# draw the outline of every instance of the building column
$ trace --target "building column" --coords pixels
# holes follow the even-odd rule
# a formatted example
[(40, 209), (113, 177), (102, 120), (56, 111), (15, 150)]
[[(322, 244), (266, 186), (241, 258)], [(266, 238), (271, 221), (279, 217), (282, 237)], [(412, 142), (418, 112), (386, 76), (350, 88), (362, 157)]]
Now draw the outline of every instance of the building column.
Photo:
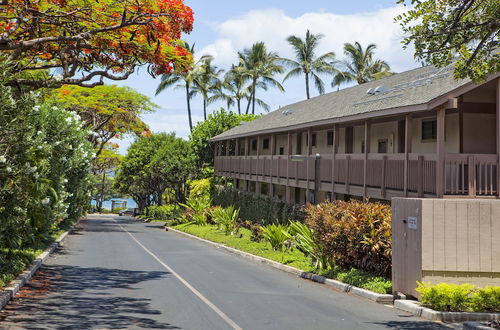
[(404, 139), (405, 147), (405, 152), (404, 175), (404, 196), (406, 197), (408, 196), (409, 182), (409, 155), (412, 151), (412, 114), (407, 114), (405, 117), (405, 141)]
[[(276, 134), (272, 134), (271, 137), (270, 144), (271, 142), (271, 160), (270, 177), (269, 196), (274, 198), (274, 186), (273, 181), (274, 173), (273, 169), (275, 164), (274, 163), (276, 151)], [(279, 168), (279, 163), (278, 166)]]
[(331, 179), (332, 185), (331, 191), (332, 195), (332, 200), (336, 199), (335, 198), (335, 171), (336, 171), (335, 167), (336, 159), (336, 155), (338, 151), (338, 133), (339, 129), (338, 124), (334, 124), (333, 127), (333, 134), (332, 155), (332, 175)]
[(249, 147), (250, 149), (249, 142), (249, 138), (247, 137), (245, 137), (244, 144), (244, 175), (245, 179), (247, 182), (246, 190), (248, 191), (248, 182), (250, 169), (249, 164), (249, 157), (248, 159), (249, 153)]
[(367, 195), (367, 183), (368, 163), (368, 154), (370, 153), (371, 137), (371, 122), (367, 119), (364, 124), (364, 167), (363, 188), (363, 195), (366, 199)]
[(290, 190), (291, 188), (289, 184), (290, 183), (291, 163), (290, 157), (292, 153), (292, 133), (288, 130), (287, 137), (287, 167), (286, 172), (287, 170), (287, 179), (285, 195), (285, 199), (286, 203), (290, 204), (291, 202), (290, 197), (291, 199), (291, 192)]
[[(257, 160), (256, 165), (257, 163), (256, 177), (257, 181), (258, 181), (260, 177), (259, 173), (262, 167), (260, 161), (260, 153), (261, 141), (261, 137), (259, 134), (257, 137), (257, 148), (256, 152)], [(259, 191), (260, 193), (260, 190)]]
[(306, 201), (309, 202), (309, 196), (311, 190), (315, 191), (311, 187), (310, 177), (314, 167), (311, 163), (312, 162), (309, 158), (311, 157), (312, 153), (312, 128), (308, 128), (307, 133), (307, 147), (306, 174), (306, 188)]
[(436, 174), (436, 194), (439, 199), (444, 195), (444, 185), (445, 175), (444, 171), (445, 163), (445, 120), (446, 110), (444, 107), (437, 109), (437, 144), (436, 151), (437, 155)]

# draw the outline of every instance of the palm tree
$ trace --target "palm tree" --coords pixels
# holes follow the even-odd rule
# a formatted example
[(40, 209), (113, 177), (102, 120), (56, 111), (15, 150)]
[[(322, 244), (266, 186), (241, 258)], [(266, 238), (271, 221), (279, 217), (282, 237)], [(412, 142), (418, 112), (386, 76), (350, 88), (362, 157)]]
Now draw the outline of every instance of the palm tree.
[(335, 55), (333, 52), (329, 52), (317, 57), (315, 55), (319, 42), (324, 36), (320, 34), (311, 34), (309, 30), (307, 30), (305, 39), (292, 35), (287, 38), (288, 43), (293, 47), (296, 60), (294, 60), (283, 58), (283, 63), (291, 69), (286, 75), (283, 81), (286, 81), (288, 78), (298, 76), (304, 74), (305, 78), (306, 92), (307, 99), (310, 99), (310, 79), (312, 78), (317, 89), (320, 94), (324, 94), (325, 90), (324, 83), (318, 74), (323, 74), (328, 73), (332, 74), (336, 72), (334, 65), (335, 61)]
[(276, 74), (285, 72), (283, 66), (279, 64), (280, 58), (275, 52), (268, 52), (264, 42), (259, 42), (254, 44), (251, 48), (239, 53), (240, 61), (242, 68), (242, 72), (248, 77), (251, 82), (250, 87), (250, 98), (247, 106), (246, 113), (249, 114), (250, 104), (252, 107), (252, 114), (255, 114), (255, 104), (257, 103), (256, 90), (259, 86), (262, 88), (271, 85), (278, 88), (280, 91), (284, 91), (283, 87), (274, 77)]
[[(244, 68), (240, 65), (237, 66), (233, 64), (228, 72), (224, 75), (224, 80), (220, 82), (216, 91), (209, 99), (209, 103), (217, 101), (222, 101), (226, 102), (228, 110), (230, 110), (232, 106), (236, 104), (238, 113), (241, 115), (242, 100), (250, 101), (250, 86), (247, 85), (249, 78), (244, 72)], [(262, 100), (257, 97), (254, 102), (266, 111), (269, 111), (270, 106)], [(261, 86), (263, 84), (258, 83), (257, 86)]]
[(390, 67), (387, 62), (380, 60), (374, 60), (373, 57), (376, 46), (375, 44), (370, 44), (364, 50), (359, 42), (355, 42), (354, 45), (349, 43), (344, 43), (344, 54), (346, 55), (347, 59), (342, 62), (345, 67), (345, 71), (338, 72), (334, 78), (331, 86), (338, 86), (343, 83), (355, 81), (359, 84), (362, 84), (369, 81), (378, 79), (394, 74), (390, 71)]
[[(159, 94), (169, 87), (174, 86), (185, 90), (186, 94), (187, 107), (189, 122), (190, 131), (192, 132), (193, 126), (192, 122), (191, 105), (190, 100), (196, 95), (197, 91), (193, 88), (196, 77), (199, 73), (199, 67), (202, 62), (207, 58), (204, 55), (201, 59), (194, 63), (190, 70), (187, 71), (183, 70), (175, 70), (171, 73), (166, 74), (161, 77), (161, 81), (158, 87), (157, 87), (155, 95)], [(184, 43), (184, 47), (188, 50), (194, 55), (195, 51), (195, 45), (190, 46), (188, 43)]]
[(209, 56), (205, 56), (200, 62), (196, 69), (193, 82), (194, 84), (194, 90), (202, 95), (203, 100), (203, 104), (204, 120), (208, 119), (207, 118), (207, 105), (212, 102), (209, 102), (210, 99), (209, 94), (217, 89), (217, 87), (219, 84), (219, 76), (223, 71), (212, 64), (213, 57)]

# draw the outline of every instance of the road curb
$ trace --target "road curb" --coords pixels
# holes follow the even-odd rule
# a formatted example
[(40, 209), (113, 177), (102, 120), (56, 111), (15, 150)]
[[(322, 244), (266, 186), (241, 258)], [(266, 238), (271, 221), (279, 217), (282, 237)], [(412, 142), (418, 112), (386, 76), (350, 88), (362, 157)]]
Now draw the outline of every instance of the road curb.
[[(500, 320), (500, 313), (482, 313), (460, 312), (442, 312), (433, 310), (429, 308), (423, 307), (420, 303), (416, 301), (406, 300), (396, 300), (394, 303), (394, 307), (401, 310), (408, 312), (416, 316), (433, 321), (449, 322), (453, 323), (454, 322), (481, 321), (491, 321)], [(486, 329), (489, 329), (489, 327), (485, 328)], [(477, 328), (480, 329), (484, 329), (484, 328)]]
[(303, 271), (294, 267), (288, 266), (272, 260), (235, 249), (222, 244), (205, 239), (196, 236), (167, 226), (166, 229), (175, 233), (194, 239), (198, 240), (224, 250), (233, 254), (258, 262), (268, 265), (272, 267), (311, 281), (327, 285), (341, 291), (359, 296), (381, 304), (392, 304), (395, 298), (392, 294), (381, 294), (357, 287), (335, 280), (327, 278), (323, 276)]
[(1, 289), (0, 294), (0, 310), (2, 310), (9, 302), (19, 291), (26, 283), (28, 283), (43, 263), (56, 249), (67, 236), (67, 235), (73, 231), (75, 227), (80, 221), (71, 226), (69, 230), (60, 235), (58, 239), (39, 255), (36, 260), (32, 262), (32, 264), (27, 267), (25, 271), (18, 275), (15, 280), (11, 281), (7, 287)]

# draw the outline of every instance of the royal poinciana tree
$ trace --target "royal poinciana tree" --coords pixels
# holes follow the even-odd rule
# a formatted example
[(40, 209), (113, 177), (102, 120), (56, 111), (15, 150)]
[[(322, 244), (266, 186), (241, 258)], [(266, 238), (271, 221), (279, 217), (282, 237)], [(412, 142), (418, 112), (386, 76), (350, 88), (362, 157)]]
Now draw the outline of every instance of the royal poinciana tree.
[(91, 89), (79, 86), (73, 86), (67, 85), (58, 89), (52, 90), (52, 94), (55, 100), (65, 108), (78, 114), (82, 120), (85, 128), (93, 133), (89, 138), (93, 145), (97, 156), (101, 153), (104, 147), (113, 139), (122, 139), (125, 135), (132, 136), (138, 136), (147, 135), (151, 133), (147, 124), (142, 120), (141, 115), (152, 112), (158, 108), (148, 97), (140, 93), (129, 87), (122, 87), (114, 85), (97, 86)]
[[(35, 1), (21, 0), (6, 0), (0, 7), (0, 51), (5, 57), (1, 60), (9, 61), (13, 76), (9, 84), (27, 86), (32, 88), (57, 87), (68, 84), (90, 87), (104, 84), (104, 77), (113, 80), (124, 80), (140, 65), (147, 65), (148, 72), (153, 75), (169, 73), (174, 68), (188, 69), (192, 61), (192, 56), (184, 47), (180, 40), (182, 32), (189, 33), (193, 28), (193, 11), (180, 0), (158, 0), (124, 1), (104, 0), (97, 1), (75, 0), (39, 0)], [(45, 74), (33, 74), (40, 71)]]
[(413, 43), (415, 47), (415, 56), (422, 61), (441, 67), (455, 62), (455, 78), (470, 78), (476, 81), (481, 81), (490, 75), (500, 71), (500, 47), (499, 43), (500, 29), (500, 2), (493, 0), (398, 0), (398, 2), (413, 5), (409, 11), (395, 18), (400, 23), (406, 36), (403, 42), (406, 47)]

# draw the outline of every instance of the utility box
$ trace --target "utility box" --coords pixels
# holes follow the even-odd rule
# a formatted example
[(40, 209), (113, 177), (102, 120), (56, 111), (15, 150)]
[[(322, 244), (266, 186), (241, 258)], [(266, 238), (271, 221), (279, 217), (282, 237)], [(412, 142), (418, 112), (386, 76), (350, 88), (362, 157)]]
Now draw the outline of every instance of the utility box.
[(392, 270), (393, 292), (399, 292), (419, 298), (415, 290), (417, 286), (416, 281), (423, 281), (437, 284), (442, 282), (459, 284), (470, 283), (481, 287), (488, 286), (500, 286), (500, 200), (492, 199), (438, 199), (394, 198), (392, 202)]

